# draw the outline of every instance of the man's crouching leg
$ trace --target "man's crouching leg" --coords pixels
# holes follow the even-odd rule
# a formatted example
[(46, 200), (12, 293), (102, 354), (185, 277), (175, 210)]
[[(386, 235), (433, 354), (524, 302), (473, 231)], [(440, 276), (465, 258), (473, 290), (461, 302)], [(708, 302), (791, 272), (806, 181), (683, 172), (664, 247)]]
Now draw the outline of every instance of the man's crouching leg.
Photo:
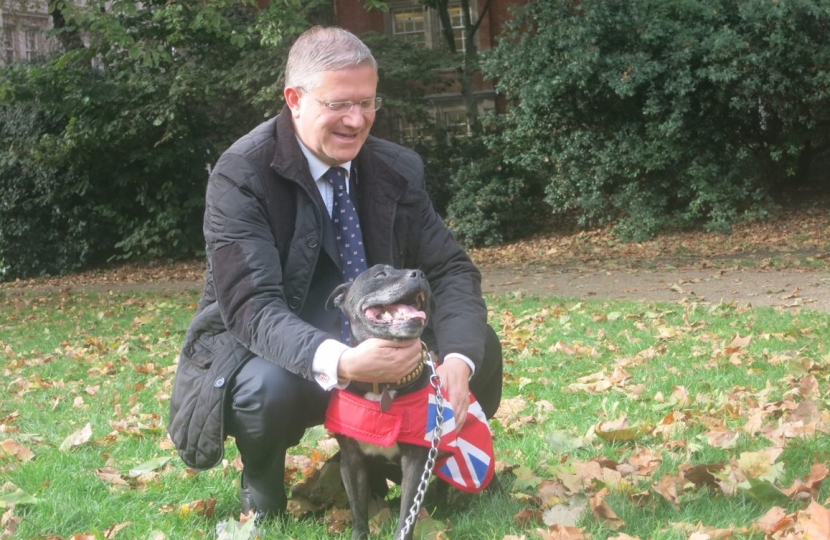
[(234, 435), (243, 465), (243, 471), (240, 483), (240, 504), (243, 515), (254, 511), (258, 517), (270, 517), (282, 515), (286, 511), (287, 499), (284, 481), (285, 458), (287, 449), (299, 443), (306, 428), (320, 424), (324, 421), (329, 394), (316, 383), (296, 375), (259, 357), (247, 361), (231, 382), (229, 400), (226, 419), (229, 435)]

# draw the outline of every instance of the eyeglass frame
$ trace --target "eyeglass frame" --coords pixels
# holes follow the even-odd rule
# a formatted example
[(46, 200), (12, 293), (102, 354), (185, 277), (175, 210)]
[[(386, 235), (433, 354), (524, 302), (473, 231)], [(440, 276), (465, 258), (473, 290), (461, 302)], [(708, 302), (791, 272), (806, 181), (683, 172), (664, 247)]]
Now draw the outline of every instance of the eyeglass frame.
[[(383, 99), (380, 95), (373, 98), (368, 98), (357, 102), (351, 101), (339, 101), (327, 102), (322, 100), (309, 91), (302, 87), (297, 87), (299, 90), (308, 95), (331, 112), (338, 114), (349, 114), (352, 110), (354, 105), (358, 105), (360, 112), (365, 113), (375, 112), (381, 108)], [(370, 109), (364, 108), (363, 103), (368, 105), (373, 103), (374, 108)], [(336, 107), (348, 105), (348, 109), (340, 109)]]

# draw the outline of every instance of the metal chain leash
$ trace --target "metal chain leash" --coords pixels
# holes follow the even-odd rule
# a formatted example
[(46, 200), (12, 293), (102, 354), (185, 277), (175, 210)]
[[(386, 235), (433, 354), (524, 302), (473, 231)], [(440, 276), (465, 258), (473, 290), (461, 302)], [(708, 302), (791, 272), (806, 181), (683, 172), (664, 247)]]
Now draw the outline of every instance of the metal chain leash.
[(427, 353), (426, 364), (430, 369), (431, 373), (429, 382), (436, 392), (436, 423), (427, 460), (421, 477), (413, 504), (397, 539), (404, 540), (416, 521), (428, 487), (434, 468), (441, 438), (443, 434), (444, 410), (444, 401), (442, 393), (442, 385), (434, 364), (431, 353)]

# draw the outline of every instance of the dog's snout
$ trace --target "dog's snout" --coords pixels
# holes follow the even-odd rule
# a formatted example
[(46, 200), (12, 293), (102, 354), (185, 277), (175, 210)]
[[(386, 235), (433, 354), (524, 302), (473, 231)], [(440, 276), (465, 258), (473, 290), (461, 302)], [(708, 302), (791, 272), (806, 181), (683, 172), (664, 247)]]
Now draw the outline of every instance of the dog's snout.
[(410, 278), (419, 279), (425, 279), (425, 274), (420, 270), (414, 269), (416, 270), (410, 270), (409, 276)]

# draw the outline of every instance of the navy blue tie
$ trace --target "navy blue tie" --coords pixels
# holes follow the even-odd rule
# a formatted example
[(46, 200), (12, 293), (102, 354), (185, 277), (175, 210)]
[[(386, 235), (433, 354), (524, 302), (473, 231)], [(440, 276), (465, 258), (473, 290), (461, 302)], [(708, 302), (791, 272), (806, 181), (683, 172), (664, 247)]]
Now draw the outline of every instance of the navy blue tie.
[[(346, 188), (347, 177), (345, 169), (341, 167), (332, 167), (322, 176), (331, 183), (334, 189), (332, 216), (341, 262), (341, 273), (344, 283), (352, 282), (359, 275), (368, 268), (358, 215)], [(349, 323), (345, 316), (341, 315), (341, 338), (344, 343), (349, 343), (350, 334)]]

